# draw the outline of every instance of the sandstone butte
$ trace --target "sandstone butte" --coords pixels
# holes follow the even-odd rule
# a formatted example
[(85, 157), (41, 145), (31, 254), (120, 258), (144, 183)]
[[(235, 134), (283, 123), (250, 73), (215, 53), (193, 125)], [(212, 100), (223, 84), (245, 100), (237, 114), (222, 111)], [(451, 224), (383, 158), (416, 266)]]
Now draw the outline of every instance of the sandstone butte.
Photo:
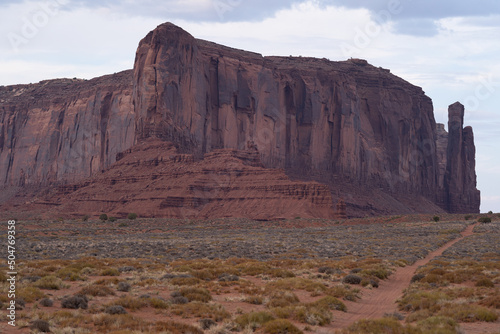
[(104, 212), (120, 216), (132, 211), (144, 217), (204, 218), (241, 217), (264, 219), (303, 217), (327, 218), (410, 213), (479, 213), (480, 193), (476, 188), (475, 149), (472, 129), (463, 125), (464, 107), (458, 102), (450, 105), (448, 131), (434, 120), (432, 101), (421, 89), (392, 74), (386, 69), (375, 67), (358, 58), (339, 62), (305, 57), (264, 57), (259, 54), (235, 49), (198, 39), (171, 23), (164, 23), (149, 33), (139, 44), (133, 69), (89, 80), (67, 79), (49, 80), (34, 84), (0, 87), (0, 159), (1, 209), (5, 211), (31, 212), (35, 215), (77, 216)]

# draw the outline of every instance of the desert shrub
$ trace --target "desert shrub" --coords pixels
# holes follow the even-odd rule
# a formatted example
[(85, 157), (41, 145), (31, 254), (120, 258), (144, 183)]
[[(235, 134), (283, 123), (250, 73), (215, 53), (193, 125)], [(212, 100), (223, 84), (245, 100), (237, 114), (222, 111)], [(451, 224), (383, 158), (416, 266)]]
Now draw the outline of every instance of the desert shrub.
[(489, 212), (488, 210), (488, 214), (492, 214), (494, 213), (490, 210)]
[(478, 222), (483, 223), (491, 223), (491, 218), (489, 217), (482, 217), (478, 219)]
[(405, 295), (399, 302), (400, 308), (406, 311), (415, 311), (427, 309), (435, 310), (434, 308), (437, 304), (450, 299), (450, 297), (445, 294), (441, 292), (421, 291), (417, 291)]
[(440, 217), (438, 216), (434, 216), (433, 219), (434, 222), (439, 222), (440, 221)]
[(239, 276), (225, 273), (218, 277), (218, 280), (222, 282), (234, 282), (239, 280)]
[(82, 217), (82, 221), (84, 222), (87, 222), (90, 217), (89, 215), (85, 215)]
[(118, 299), (113, 302), (113, 305), (118, 305), (128, 309), (132, 311), (135, 311), (147, 306), (148, 306), (148, 300), (145, 298), (137, 298), (129, 296), (125, 296)]
[(272, 277), (279, 278), (292, 278), (297, 276), (292, 272), (291, 271), (280, 268), (272, 268), (266, 273)]
[(208, 290), (203, 288), (189, 287), (184, 287), (179, 291), (180, 295), (186, 298), (191, 302), (192, 301), (197, 301), (205, 303), (209, 302), (212, 298), (209, 291)]
[(94, 284), (93, 285), (89, 285), (85, 286), (81, 289), (80, 288), (79, 294), (83, 295), (98, 296), (104, 297), (110, 295), (115, 295), (115, 293), (110, 287), (102, 285)]
[(33, 284), (36, 287), (40, 288), (40, 289), (57, 290), (64, 288), (64, 285), (61, 280), (58, 277), (51, 275), (47, 276), (45, 276)]
[(420, 280), (420, 281), (424, 283), (432, 283), (436, 284), (444, 282), (442, 276), (434, 274), (429, 274)]
[(369, 320), (361, 320), (356, 322), (348, 327), (348, 328), (341, 331), (342, 334), (380, 334), (395, 333), (402, 334), (419, 333), (415, 331), (411, 331), (408, 325), (406, 328), (398, 321), (393, 318), (381, 318), (383, 319)]
[(119, 305), (110, 305), (105, 308), (104, 312), (108, 314), (127, 314), (127, 312), (123, 306)]
[(487, 277), (483, 277), (479, 279), (478, 279), (475, 284), (476, 287), (493, 287), (495, 286), (493, 282), (488, 278)]
[(117, 286), (117, 290), (123, 292), (129, 292), (131, 289), (131, 285), (129, 283), (122, 281), (120, 282), (119, 282)]
[(375, 288), (378, 288), (379, 286), (379, 281), (377, 279), (369, 278), (363, 278), (363, 279), (360, 284), (365, 287), (369, 285), (370, 285)]
[(264, 299), (262, 296), (252, 295), (245, 298), (244, 301), (250, 304), (258, 305), (262, 305), (264, 301)]
[(268, 307), (282, 307), (299, 303), (299, 299), (293, 292), (289, 291), (275, 291), (275, 292), (271, 294), (269, 301), (267, 304)]
[(325, 292), (326, 295), (332, 296), (338, 298), (342, 298), (346, 300), (353, 301), (354, 301), (359, 298), (358, 293), (359, 293), (359, 289), (354, 289), (350, 287), (352, 286), (346, 285), (337, 285), (327, 289)]
[(464, 219), (468, 221), (469, 220), (472, 218), (472, 215), (465, 215)]
[(50, 325), (47, 321), (39, 319), (37, 320), (32, 321), (31, 326), (32, 329), (39, 332), (47, 333), (51, 332), (50, 329)]
[(26, 303), (24, 299), (18, 297), (18, 298), (15, 299), (16, 307), (16, 309), (23, 310), (26, 305)]
[(205, 318), (209, 318), (214, 320), (218, 322), (231, 317), (230, 313), (226, 311), (222, 305), (218, 304), (211, 304), (203, 303), (195, 301), (185, 304), (177, 305), (173, 305), (171, 309), (171, 313), (175, 315), (184, 317)]
[(263, 311), (259, 311), (257, 312), (253, 312), (244, 314), (239, 316), (235, 319), (235, 323), (237, 324), (239, 329), (241, 330), (248, 326), (253, 330), (257, 329), (267, 322), (275, 319), (270, 313)]
[(446, 317), (438, 316), (435, 316), (422, 320), (417, 323), (417, 328), (420, 329), (425, 333), (453, 334), (457, 334), (458, 325), (453, 319)]
[(149, 301), (149, 303), (153, 308), (158, 309), (166, 309), (169, 307), (169, 303), (163, 299), (161, 298), (150, 298)]
[(272, 320), (270, 321), (265, 323), (263, 327), (263, 332), (269, 334), (285, 334), (283, 333), (292, 334), (302, 334), (303, 332), (290, 322), (287, 320), (282, 319), (278, 319), (276, 320)]
[(29, 286), (26, 287), (18, 288), (16, 295), (17, 297), (22, 299), (29, 303), (39, 300), (47, 296), (39, 289), (40, 288)]
[(110, 223), (111, 222), (115, 222), (117, 219), (117, 218), (112, 216), (110, 217), (109, 218)]
[(448, 317), (460, 322), (476, 322), (480, 321), (485, 322), (495, 322), (498, 318), (498, 314), (490, 309), (480, 306), (472, 304), (447, 304), (442, 306), (441, 310), (436, 315)]
[(352, 274), (356, 274), (359, 273), (364, 269), (360, 268), (354, 268), (350, 270), (351, 275)]
[(361, 283), (362, 279), (360, 276), (353, 274), (347, 274), (342, 280), (343, 283), (356, 285)]
[(137, 214), (135, 213), (129, 213), (127, 217), (129, 220), (135, 220), (137, 218)]
[(170, 283), (173, 285), (184, 286), (192, 286), (197, 285), (202, 282), (200, 279), (193, 277), (175, 277), (170, 280)]
[(88, 307), (88, 300), (86, 296), (84, 295), (74, 295), (76, 296), (72, 296), (64, 298), (63, 298), (61, 302), (61, 307), (63, 308), (76, 309), (87, 309)]
[(52, 307), (53, 305), (53, 300), (49, 298), (44, 298), (39, 301), (39, 305), (43, 306), (44, 307)]
[(217, 324), (216, 322), (211, 319), (200, 319), (200, 321), (199, 322), (202, 329), (205, 330), (209, 329)]
[(337, 274), (341, 274), (342, 272), (341, 270), (326, 266), (324, 266), (319, 268), (318, 267), (318, 272), (321, 273), (323, 273), (329, 275)]
[(203, 334), (203, 332), (200, 328), (190, 325), (176, 322), (172, 321), (161, 321), (156, 323), (155, 327), (156, 331), (164, 333), (179, 334)]
[(327, 296), (322, 298), (315, 302), (307, 304), (307, 306), (325, 308), (327, 308), (331, 310), (337, 310), (345, 312), (347, 312), (347, 308), (345, 304), (343, 302), (336, 298), (331, 296)]
[(99, 218), (101, 221), (107, 221), (108, 219), (108, 218), (107, 214), (104, 214), (104, 213), (100, 215)]
[(485, 298), (478, 303), (481, 305), (490, 308), (500, 309), (500, 299), (497, 295), (493, 295)]
[(381, 267), (376, 267), (378, 268), (366, 269), (361, 271), (360, 274), (363, 276), (370, 276), (375, 277), (381, 279), (385, 279), (389, 277), (390, 273), (388, 270)]
[(185, 304), (189, 302), (189, 301), (186, 297), (182, 296), (182, 295), (179, 291), (175, 291), (171, 293), (171, 298), (172, 296), (171, 302), (174, 304)]
[(304, 290), (310, 292), (323, 292), (328, 289), (324, 284), (309, 279), (298, 277), (288, 278), (281, 279), (268, 283), (264, 289), (268, 292), (273, 292), (277, 290)]
[(102, 276), (120, 276), (120, 271), (116, 268), (105, 268), (101, 273)]
[(299, 304), (297, 305), (282, 307), (273, 308), (271, 311), (277, 318), (282, 319), (290, 319), (304, 323), (312, 325), (317, 325), (322, 326), (326, 325), (330, 323), (332, 319), (332, 314), (328, 306), (323, 305), (305, 304), (307, 305)]

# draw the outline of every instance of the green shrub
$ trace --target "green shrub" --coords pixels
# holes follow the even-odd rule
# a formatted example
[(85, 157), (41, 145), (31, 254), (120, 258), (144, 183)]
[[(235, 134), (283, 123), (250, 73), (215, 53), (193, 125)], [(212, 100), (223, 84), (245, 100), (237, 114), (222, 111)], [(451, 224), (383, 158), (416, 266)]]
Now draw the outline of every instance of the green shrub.
[(263, 327), (263, 332), (269, 334), (300, 334), (304, 333), (287, 320), (282, 319), (278, 319), (276, 320), (272, 320), (265, 323)]
[(440, 221), (440, 217), (438, 216), (434, 216), (433, 219), (434, 222), (439, 222)]
[(108, 219), (108, 218), (107, 214), (104, 214), (104, 213), (100, 215), (99, 218), (99, 219), (103, 221), (107, 221)]
[(491, 218), (489, 217), (482, 217), (478, 219), (478, 222), (483, 223), (491, 223)]
[(493, 214), (493, 212), (491, 211), (489, 211), (488, 214)]
[(470, 220), (472, 217), (472, 215), (465, 215), (464, 219), (465, 217), (465, 220)]
[(110, 217), (109, 218), (110, 223), (111, 222), (115, 222), (117, 219), (117, 218), (112, 216)]
[(89, 215), (85, 215), (82, 217), (82, 221), (84, 222), (89, 221), (87, 220), (91, 217)]
[(135, 213), (129, 213), (127, 217), (129, 220), (135, 220), (137, 218), (137, 214)]

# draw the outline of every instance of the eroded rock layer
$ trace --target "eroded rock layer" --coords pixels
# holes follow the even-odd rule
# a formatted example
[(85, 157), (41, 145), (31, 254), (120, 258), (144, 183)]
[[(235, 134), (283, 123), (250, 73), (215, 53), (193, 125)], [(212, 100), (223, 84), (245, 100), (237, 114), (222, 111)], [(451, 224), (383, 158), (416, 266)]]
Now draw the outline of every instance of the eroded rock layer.
[[(314, 182), (292, 182), (285, 174), (283, 170), (264, 168), (260, 162), (258, 151), (253, 149), (247, 150), (219, 149), (207, 154), (202, 160), (196, 162), (190, 154), (179, 154), (172, 143), (151, 139), (147, 139), (120, 155), (119, 160), (103, 173), (76, 185), (59, 187), (56, 193), (34, 201), (28, 205), (35, 210), (48, 206), (48, 214), (57, 215), (70, 212), (77, 216), (106, 212), (111, 215), (126, 217), (131, 211), (142, 217), (161, 217), (184, 218), (241, 217), (266, 220), (280, 218), (335, 218), (332, 199), (328, 186)], [(51, 203), (61, 203), (54, 208)]]

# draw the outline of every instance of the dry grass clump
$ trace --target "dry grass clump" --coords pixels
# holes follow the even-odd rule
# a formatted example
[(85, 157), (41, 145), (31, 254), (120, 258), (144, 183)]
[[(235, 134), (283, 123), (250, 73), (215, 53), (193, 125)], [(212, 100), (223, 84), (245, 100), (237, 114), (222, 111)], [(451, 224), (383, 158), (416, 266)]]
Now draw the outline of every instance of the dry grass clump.
[(231, 315), (222, 305), (218, 304), (208, 304), (200, 302), (189, 302), (191, 303), (183, 304), (173, 305), (171, 309), (172, 314), (186, 318), (206, 318), (211, 319), (218, 322), (231, 317)]
[(118, 305), (123, 307), (131, 311), (135, 311), (148, 306), (148, 299), (144, 298), (138, 298), (130, 296), (125, 296), (117, 299), (111, 302), (112, 303), (108, 306)]
[(54, 290), (58, 290), (62, 289), (67, 288), (67, 285), (63, 284), (61, 279), (57, 277), (52, 275), (48, 275), (43, 277), (34, 283), (32, 285), (40, 289)]
[(158, 332), (176, 334), (203, 334), (203, 332), (200, 328), (190, 325), (180, 323), (172, 321), (161, 321), (156, 323), (155, 328), (155, 330)]
[(267, 302), (267, 307), (282, 307), (300, 303), (299, 302), (299, 299), (293, 292), (289, 291), (277, 290), (270, 294), (268, 304)]
[(32, 302), (37, 301), (46, 297), (46, 294), (39, 289), (39, 288), (31, 286), (25, 286), (17, 289), (16, 294), (16, 298), (21, 299), (28, 303)]
[(283, 333), (292, 334), (302, 334), (303, 332), (294, 325), (288, 321), (283, 319), (276, 319), (265, 323), (263, 327), (263, 332), (269, 334), (285, 334)]
[(244, 314), (236, 317), (235, 322), (238, 326), (238, 329), (241, 330), (247, 327), (254, 331), (259, 328), (265, 323), (275, 319), (273, 315), (268, 312), (264, 311), (260, 311), (254, 312)]
[(179, 295), (186, 298), (189, 302), (194, 301), (196, 301), (206, 303), (212, 300), (211, 294), (210, 293), (207, 289), (194, 287), (184, 287), (179, 290)]
[(304, 290), (310, 292), (315, 295), (319, 295), (323, 293), (327, 290), (327, 286), (325, 284), (313, 280), (300, 277), (296, 277), (290, 278), (281, 279), (267, 283), (265, 287), (265, 291), (269, 293), (270, 292), (278, 290)]
[(79, 294), (92, 296), (97, 297), (95, 296), (104, 297), (110, 295), (115, 295), (115, 293), (113, 289), (107, 286), (106, 286), (99, 284), (92, 284), (85, 286), (81, 289), (80, 288)]

